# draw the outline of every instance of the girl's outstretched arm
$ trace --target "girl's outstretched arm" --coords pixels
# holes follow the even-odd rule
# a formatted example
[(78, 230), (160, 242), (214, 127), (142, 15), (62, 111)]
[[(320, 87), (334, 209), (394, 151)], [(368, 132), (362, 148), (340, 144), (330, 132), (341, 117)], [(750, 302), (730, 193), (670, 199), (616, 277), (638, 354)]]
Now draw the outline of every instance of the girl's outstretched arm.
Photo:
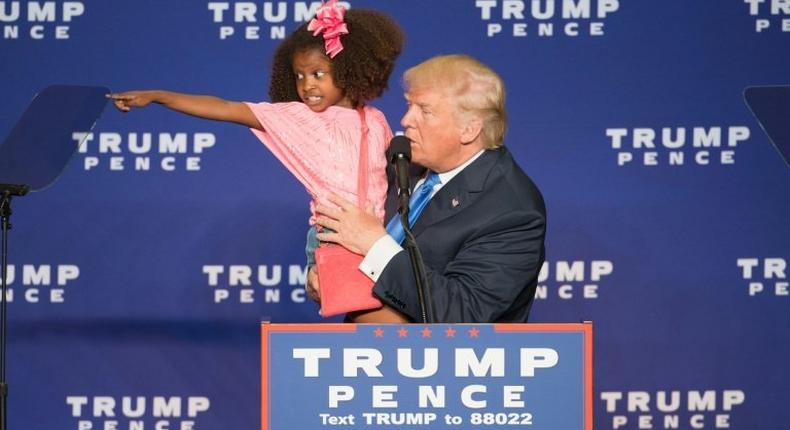
[(109, 94), (108, 98), (112, 99), (117, 109), (127, 113), (132, 108), (141, 108), (153, 103), (160, 104), (176, 111), (201, 118), (235, 123), (257, 129), (263, 129), (260, 123), (250, 109), (244, 103), (231, 101), (211, 96), (194, 95), (155, 90), (153, 91), (133, 91)]

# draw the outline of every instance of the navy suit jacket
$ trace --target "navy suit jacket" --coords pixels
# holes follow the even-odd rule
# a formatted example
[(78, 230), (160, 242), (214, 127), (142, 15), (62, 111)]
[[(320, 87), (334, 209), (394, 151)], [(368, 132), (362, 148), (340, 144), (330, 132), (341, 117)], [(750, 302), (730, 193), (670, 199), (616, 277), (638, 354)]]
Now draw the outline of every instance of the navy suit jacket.
[[(504, 147), (486, 151), (438, 191), (418, 219), (412, 229), (424, 260), (436, 322), (526, 322), (536, 290), (538, 274), (544, 261), (544, 242), (546, 222), (545, 205), (540, 191), (513, 159), (509, 151)], [(377, 281), (373, 291), (382, 301), (416, 321), (421, 321), (420, 308), (408, 251), (398, 253), (388, 264)]]

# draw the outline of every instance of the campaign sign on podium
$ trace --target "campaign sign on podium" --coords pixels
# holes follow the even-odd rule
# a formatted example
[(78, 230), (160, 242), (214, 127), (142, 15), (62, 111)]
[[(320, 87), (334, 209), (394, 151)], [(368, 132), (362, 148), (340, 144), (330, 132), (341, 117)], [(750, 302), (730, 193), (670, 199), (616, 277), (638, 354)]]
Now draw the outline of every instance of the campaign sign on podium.
[(592, 430), (592, 324), (447, 324), (415, 325), (329, 324), (261, 324), (262, 382), (261, 405), (262, 430), (371, 429), (391, 428), (436, 430), (441, 429), (504, 428), (542, 430)]

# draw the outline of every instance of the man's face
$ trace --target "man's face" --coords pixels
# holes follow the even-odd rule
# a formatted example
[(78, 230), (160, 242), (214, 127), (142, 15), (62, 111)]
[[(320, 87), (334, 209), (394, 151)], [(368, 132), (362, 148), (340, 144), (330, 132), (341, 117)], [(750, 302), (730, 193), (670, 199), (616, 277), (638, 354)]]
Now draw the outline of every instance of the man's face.
[(405, 136), (411, 140), (412, 161), (422, 166), (439, 173), (445, 172), (454, 168), (466, 160), (460, 160), (462, 147), (460, 131), (454, 116), (453, 100), (439, 91), (431, 89), (413, 87), (405, 95), (408, 107), (407, 111), (401, 120), (401, 124), (405, 130)]

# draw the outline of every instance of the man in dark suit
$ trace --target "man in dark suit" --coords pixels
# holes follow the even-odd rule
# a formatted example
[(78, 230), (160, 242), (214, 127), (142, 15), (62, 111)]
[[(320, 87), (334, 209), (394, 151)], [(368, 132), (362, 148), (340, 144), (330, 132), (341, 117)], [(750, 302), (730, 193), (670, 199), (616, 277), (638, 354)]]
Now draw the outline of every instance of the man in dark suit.
[[(436, 322), (526, 322), (536, 289), (538, 274), (544, 260), (545, 208), (541, 193), (514, 160), (503, 144), (506, 122), (504, 86), (499, 76), (488, 67), (466, 55), (436, 56), (404, 73), (408, 109), (401, 122), (411, 143), (412, 161), (438, 174), (438, 183), (432, 187), (430, 200), (412, 227), (424, 260)], [(318, 223), (335, 231), (319, 234), (319, 240), (338, 243), (366, 257), (359, 268), (375, 281), (374, 292), (387, 306), (403, 314), (411, 321), (420, 321), (420, 308), (409, 256), (399, 243), (391, 237), (374, 217), (342, 199), (333, 198), (340, 209), (320, 206)]]

